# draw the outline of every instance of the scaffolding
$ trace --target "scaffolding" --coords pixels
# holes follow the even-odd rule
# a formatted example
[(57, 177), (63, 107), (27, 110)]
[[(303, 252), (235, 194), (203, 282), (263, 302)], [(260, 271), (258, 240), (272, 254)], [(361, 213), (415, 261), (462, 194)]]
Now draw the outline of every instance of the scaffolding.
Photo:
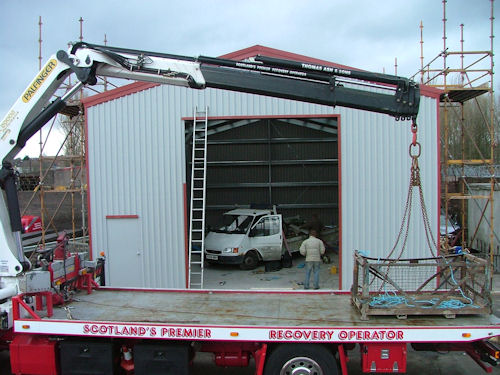
[[(494, 104), (494, 69), (493, 50), (494, 0), (490, 0), (490, 50), (466, 50), (464, 40), (464, 24), (460, 24), (460, 49), (453, 52), (448, 45), (446, 8), (448, 0), (442, 0), (443, 16), (443, 50), (428, 63), (424, 65), (423, 36), (423, 23), (420, 24), (420, 54), (421, 68), (415, 76), (420, 76), (420, 83), (441, 89), (440, 102), (441, 138), (442, 206), (448, 225), (450, 216), (456, 216), (462, 229), (456, 243), (466, 248), (481, 248), (493, 267), (498, 262), (499, 250), (499, 233), (495, 233), (494, 218), (494, 194), (498, 186), (495, 174), (499, 161), (495, 159), (495, 148), (496, 140), (495, 127), (497, 127)], [(482, 212), (475, 227), (469, 227), (468, 212), (470, 205), (476, 205)], [(489, 244), (478, 245), (476, 239), (479, 227), (486, 224), (489, 231)], [(477, 181), (478, 176), (488, 183), (484, 193), (477, 193), (471, 187), (471, 182)], [(457, 179), (455, 188), (449, 186), (453, 176)], [(479, 169), (483, 172), (474, 174), (470, 171)], [(483, 145), (478, 140), (478, 135), (482, 135)]]
[[(32, 192), (22, 208), (22, 215), (31, 214), (39, 214), (42, 224), (42, 230), (36, 246), (40, 248), (45, 248), (46, 242), (55, 240), (60, 230), (70, 230), (69, 236), (74, 241), (79, 237), (84, 237), (88, 236), (86, 200), (87, 190), (85, 156), (86, 148), (85, 125), (83, 110), (81, 101), (86, 94), (82, 88), (77, 95), (70, 101), (62, 112), (52, 120), (49, 127), (39, 131), (39, 145), (38, 168), (36, 179), (36, 184), (32, 185)], [(45, 149), (49, 140), (55, 137), (57, 127), (63, 128), (64, 137), (55, 156), (45, 156)], [(68, 211), (68, 204), (64, 205), (67, 200), (71, 201), (69, 207), (71, 214), (70, 227), (58, 228), (55, 221), (56, 217), (64, 210)], [(49, 182), (49, 174), (58, 164), (64, 166), (66, 176), (62, 179), (64, 183)], [(39, 59), (39, 70), (42, 65), (42, 19), (40, 15), (38, 25), (39, 36), (38, 41)], [(70, 76), (60, 90), (66, 92), (74, 86)], [(78, 19), (80, 31), (79, 40), (83, 42), (83, 18)], [(105, 79), (102, 83), (103, 91), (107, 91), (109, 82)], [(107, 45), (107, 38), (105, 33), (103, 42)], [(36, 177), (31, 169), (31, 178)], [(59, 193), (60, 197), (56, 198), (54, 193)], [(49, 195), (52, 203), (47, 202)], [(95, 92), (99, 90), (90, 89)]]

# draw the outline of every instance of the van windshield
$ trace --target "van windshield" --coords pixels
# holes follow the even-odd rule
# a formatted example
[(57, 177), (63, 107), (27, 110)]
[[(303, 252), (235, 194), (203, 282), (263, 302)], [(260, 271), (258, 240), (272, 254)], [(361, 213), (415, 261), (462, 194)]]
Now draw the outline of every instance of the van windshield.
[(241, 215), (223, 215), (223, 225), (214, 231), (218, 233), (243, 234), (246, 234), (252, 222), (253, 216)]

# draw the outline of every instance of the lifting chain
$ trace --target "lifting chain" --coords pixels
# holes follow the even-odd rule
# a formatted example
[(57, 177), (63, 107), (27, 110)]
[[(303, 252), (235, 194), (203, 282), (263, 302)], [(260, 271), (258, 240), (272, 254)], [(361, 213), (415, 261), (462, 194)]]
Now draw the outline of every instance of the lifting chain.
[(397, 257), (388, 261), (386, 273), (382, 278), (382, 283), (380, 290), (384, 287), (389, 272), (390, 266), (398, 261), (402, 256), (406, 247), (410, 226), (413, 198), (413, 188), (418, 188), (422, 216), (427, 244), (432, 257), (437, 257), (437, 246), (432, 231), (425, 203), (418, 160), (421, 154), (421, 146), (417, 139), (417, 133), (418, 129), (415, 118), (413, 118), (411, 128), (413, 136), (409, 148), (409, 154), (411, 158), (411, 165), (410, 178), (407, 196), (402, 222), (394, 245), (386, 259), (391, 259), (391, 257), (396, 250), (402, 238), (401, 249)]
[(420, 173), (420, 169), (418, 161), (421, 154), (421, 146), (417, 139), (417, 134), (418, 128), (415, 117), (413, 118), (411, 128), (413, 136), (409, 148), (409, 154), (411, 158), (411, 163), (410, 178), (406, 202), (401, 226), (394, 245), (387, 258), (391, 257), (395, 251), (402, 237), (403, 238), (401, 250), (396, 259), (400, 259), (406, 247), (407, 239), (409, 232), (411, 218), (413, 198), (413, 188), (418, 188), (422, 215), (427, 243), (433, 258), (436, 254), (433, 249), (438, 245), (435, 243), (425, 203)]
[[(427, 244), (433, 257), (437, 256), (437, 244), (434, 238), (431, 227), (425, 202), (419, 168), (418, 159), (421, 154), (421, 146), (419, 142), (417, 142), (417, 133), (418, 129), (415, 117), (412, 120), (411, 130), (413, 134), (413, 138), (409, 148), (409, 154), (412, 159), (411, 173), (410, 194), (412, 187), (418, 187), (421, 210)], [(433, 252), (435, 248), (436, 252)]]
[(413, 135), (412, 140), (409, 147), (409, 154), (412, 160), (411, 171), (410, 190), (412, 186), (421, 186), (420, 174), (420, 170), (418, 164), (418, 159), (421, 154), (421, 146), (419, 142), (417, 142), (417, 132), (418, 128), (415, 120), (412, 121), (411, 131)]

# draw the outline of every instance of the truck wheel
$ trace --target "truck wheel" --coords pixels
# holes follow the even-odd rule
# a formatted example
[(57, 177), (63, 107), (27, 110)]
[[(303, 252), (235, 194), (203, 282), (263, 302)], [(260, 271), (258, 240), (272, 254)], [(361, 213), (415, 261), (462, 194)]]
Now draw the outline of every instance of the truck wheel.
[(284, 375), (305, 374), (310, 375), (338, 375), (338, 370), (337, 363), (333, 353), (324, 346), (317, 344), (283, 344), (272, 351), (266, 362), (264, 370), (264, 375)]
[(258, 266), (259, 260), (258, 256), (254, 251), (250, 251), (245, 254), (243, 261), (240, 265), (241, 270), (250, 270), (254, 269)]

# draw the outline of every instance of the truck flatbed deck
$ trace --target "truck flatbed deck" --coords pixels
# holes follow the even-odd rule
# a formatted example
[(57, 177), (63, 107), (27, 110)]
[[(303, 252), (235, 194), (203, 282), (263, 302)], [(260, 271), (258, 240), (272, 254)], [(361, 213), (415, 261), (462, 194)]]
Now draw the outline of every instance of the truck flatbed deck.
[(372, 317), (367, 321), (362, 319), (357, 309), (351, 304), (351, 296), (347, 293), (329, 291), (313, 292), (270, 292), (158, 290), (139, 290), (102, 288), (89, 294), (78, 293), (73, 301), (64, 307), (54, 307), (53, 317), (44, 317), (40, 320), (22, 319), (15, 321), (15, 332), (103, 337), (157, 338), (187, 340), (207, 339), (229, 341), (257, 340), (283, 342), (357, 342), (366, 341), (436, 342), (437, 338), (441, 341), (454, 342), (472, 341), (500, 334), (500, 319), (494, 315), (468, 315), (450, 319), (440, 316), (425, 316), (409, 317), (403, 320), (388, 316)]

